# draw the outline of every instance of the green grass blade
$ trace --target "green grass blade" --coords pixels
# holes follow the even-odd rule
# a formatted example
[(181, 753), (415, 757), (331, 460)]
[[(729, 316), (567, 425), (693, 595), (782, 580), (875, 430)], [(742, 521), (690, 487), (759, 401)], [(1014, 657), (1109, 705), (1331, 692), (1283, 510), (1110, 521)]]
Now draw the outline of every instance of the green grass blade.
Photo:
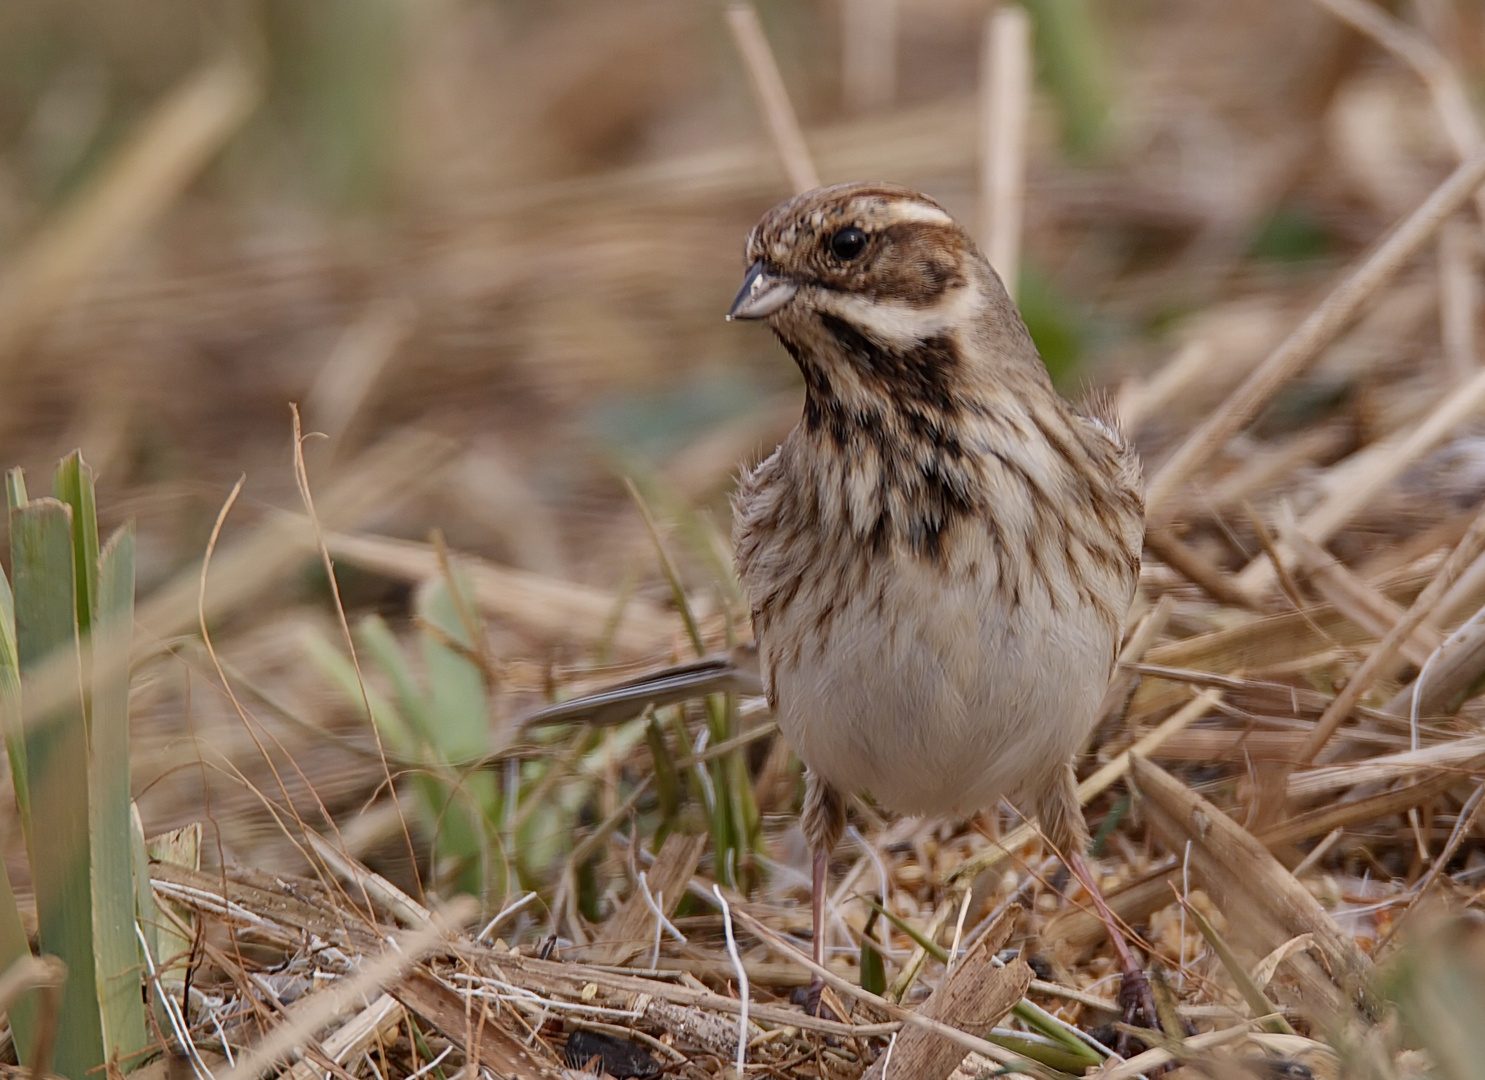
[(996, 1030), (986, 1036), (987, 1040), (1022, 1057), (1046, 1066), (1070, 1077), (1082, 1076), (1090, 1062), (1080, 1055), (1068, 1051), (1062, 1044), (1038, 1041), (1034, 1037), (1007, 1031)]
[[(21, 728), (20, 671), (16, 645), (13, 596), (6, 575), (0, 569), (0, 725), (3, 729), (9, 755), (18, 808), (30, 851), (29, 822), (29, 801), (27, 795), (25, 746)], [(0, 861), (0, 970), (8, 969), (17, 959), (31, 954), (28, 940), (7, 871)], [(22, 1064), (30, 1066), (30, 1049), (35, 1032), (36, 1000), (30, 993), (21, 996), (8, 1008), (8, 1017)]]
[[(722, 779), (719, 785), (719, 798), (724, 794), (728, 801), (728, 813), (731, 832), (731, 857), (734, 868), (733, 885), (746, 890), (752, 887), (752, 856), (761, 832), (761, 818), (755, 801), (744, 748), (739, 748), (716, 762), (717, 772)], [(736, 732), (737, 706), (736, 695), (713, 695), (708, 702), (709, 713), (721, 716), (720, 737), (713, 740), (714, 744), (730, 739)]]
[(142, 818), (136, 804), (131, 801), (130, 826), (130, 843), (133, 874), (135, 915), (145, 940), (145, 946), (158, 965), (162, 957), (160, 941), (163, 928), (163, 919), (157, 908), (152, 889), (149, 871), (149, 856)]
[(859, 959), (860, 982), (863, 989), (878, 995), (885, 993), (887, 986), (884, 958), (880, 950), (880, 946), (873, 936), (874, 930), (880, 914), (880, 908), (874, 908), (862, 931)]
[[(93, 631), (90, 637), (92, 681), (89, 769), (94, 950), (104, 1042), (108, 1056), (129, 1060), (148, 1043), (139, 988), (143, 965), (135, 926), (136, 900), (129, 747), (130, 642), (134, 618), (134, 533), (131, 525), (114, 534), (98, 560)], [(86, 537), (89, 531), (86, 523), (74, 533)]]
[(13, 599), (8, 580), (1, 566), (0, 569), (0, 670), (17, 670), (17, 665), (14, 634), (14, 608)]
[[(1083, 1042), (1069, 1026), (1023, 997), (1012, 1009), (1012, 1014), (1033, 1030), (1060, 1044), (1067, 1052), (1083, 1060), (1084, 1065), (1099, 1064), (1103, 1059), (1097, 1052)], [(933, 941), (898, 915), (886, 908), (874, 897), (862, 897), (876, 915), (884, 917), (894, 926), (909, 937), (935, 959), (942, 963), (948, 963), (948, 950)]]
[(28, 502), (23, 470), (15, 468), (7, 471), (6, 482), (7, 508), (13, 510), (20, 508)]
[(75, 568), (77, 623), (79, 633), (85, 636), (90, 631), (97, 608), (99, 547), (94, 488), (92, 471), (82, 460), (80, 451), (74, 451), (61, 462), (54, 477), (54, 494), (57, 499), (72, 508), (73, 550)]
[(20, 697), (20, 668), (16, 642), (13, 597), (6, 575), (0, 569), (0, 722), (7, 748), (20, 817), (30, 851), (29, 820), (30, 816), (25, 747)]
[(1216, 929), (1197, 907), (1183, 897), (1178, 897), (1179, 902), (1196, 924), (1199, 931), (1211, 947), (1255, 1016), (1266, 1018), (1259, 1024), (1265, 1031), (1294, 1035), (1295, 1031), (1278, 1009), (1266, 996)]
[(653, 712), (648, 718), (645, 732), (652, 759), (662, 830), (671, 827), (681, 801), (681, 783), (663, 730)]
[(1056, 103), (1061, 116), (1064, 147), (1074, 156), (1089, 157), (1102, 145), (1111, 107), (1110, 78), (1101, 33), (1090, 0), (1023, 0), (1035, 26), (1035, 47), (1040, 75)]
[[(8, 970), (16, 960), (32, 955), (24, 926), (7, 871), (0, 860), (0, 971)], [(31, 1050), (37, 1027), (37, 1013), (38, 1005), (34, 992), (28, 992), (19, 996), (6, 1010), (13, 1035), (13, 1039), (21, 1064), (30, 1067), (32, 1060)]]
[[(68, 978), (60, 996), (63, 1027), (59, 1034), (54, 1071), (73, 1080), (83, 1080), (105, 1059), (94, 975), (87, 776), (88, 736), (81, 694), (26, 731), (28, 785), (32, 806), (46, 810), (31, 817), (32, 853), (32, 863), (41, 952), (56, 955), (67, 964)], [(75, 564), (71, 507), (43, 498), (10, 513), (17, 646), (24, 694), (27, 677), (57, 657), (71, 654), (81, 673), (76, 617)]]

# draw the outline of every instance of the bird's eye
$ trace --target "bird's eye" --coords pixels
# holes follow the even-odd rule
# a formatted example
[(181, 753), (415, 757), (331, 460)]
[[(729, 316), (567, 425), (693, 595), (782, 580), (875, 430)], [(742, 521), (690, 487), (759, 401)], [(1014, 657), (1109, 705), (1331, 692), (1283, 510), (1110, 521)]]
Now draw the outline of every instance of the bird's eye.
[(851, 261), (860, 255), (867, 246), (867, 235), (859, 228), (852, 226), (837, 231), (829, 240), (829, 246), (833, 255), (841, 261)]

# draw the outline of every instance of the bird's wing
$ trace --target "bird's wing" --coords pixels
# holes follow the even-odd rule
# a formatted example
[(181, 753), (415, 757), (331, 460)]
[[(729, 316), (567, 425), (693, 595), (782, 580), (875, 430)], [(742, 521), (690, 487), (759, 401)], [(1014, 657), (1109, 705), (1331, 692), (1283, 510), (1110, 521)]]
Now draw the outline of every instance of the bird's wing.
[(1144, 481), (1142, 465), (1135, 449), (1120, 427), (1114, 395), (1104, 390), (1095, 390), (1079, 402), (1076, 412), (1079, 418), (1084, 421), (1087, 430), (1106, 443), (1114, 451), (1119, 469), (1118, 484), (1132, 500), (1136, 511), (1127, 523), (1124, 531), (1126, 545), (1137, 559), (1141, 553), (1143, 545), (1144, 521)]

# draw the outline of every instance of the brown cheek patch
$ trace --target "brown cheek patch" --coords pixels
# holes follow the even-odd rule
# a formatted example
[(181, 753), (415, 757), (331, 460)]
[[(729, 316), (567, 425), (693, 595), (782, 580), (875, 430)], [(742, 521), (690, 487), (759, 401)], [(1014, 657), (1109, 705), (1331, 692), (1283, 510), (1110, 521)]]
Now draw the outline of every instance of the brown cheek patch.
[(876, 242), (874, 256), (860, 285), (860, 291), (877, 298), (888, 299), (919, 307), (932, 306), (947, 290), (966, 283), (960, 268), (964, 252), (963, 242), (955, 229), (930, 223), (915, 222), (890, 226), (883, 230)]

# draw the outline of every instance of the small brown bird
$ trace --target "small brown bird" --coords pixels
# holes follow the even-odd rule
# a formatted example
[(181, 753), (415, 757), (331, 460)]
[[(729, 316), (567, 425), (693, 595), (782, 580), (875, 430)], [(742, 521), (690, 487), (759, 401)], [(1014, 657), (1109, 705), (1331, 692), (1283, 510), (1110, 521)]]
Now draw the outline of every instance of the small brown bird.
[(844, 828), (848, 794), (868, 791), (883, 806), (913, 815), (973, 815), (1007, 796), (1035, 815), (1109, 921), (1126, 970), (1126, 991), (1149, 1001), (1138, 963), (1115, 929), (1083, 859), (1088, 841), (1070, 762), (1091, 733), (1112, 672), (1141, 562), (1143, 507), (1138, 461), (1109, 415), (1082, 414), (1058, 396), (1013, 301), (971, 238), (936, 202), (907, 188), (852, 182), (819, 188), (783, 202), (765, 214), (746, 241), (749, 269), (728, 318), (765, 320), (804, 374), (803, 418), (775, 451), (744, 477), (734, 501), (736, 565), (751, 609), (765, 689), (782, 731), (808, 768), (802, 826), (813, 851), (814, 959), (823, 963), (825, 882), (828, 859)]

